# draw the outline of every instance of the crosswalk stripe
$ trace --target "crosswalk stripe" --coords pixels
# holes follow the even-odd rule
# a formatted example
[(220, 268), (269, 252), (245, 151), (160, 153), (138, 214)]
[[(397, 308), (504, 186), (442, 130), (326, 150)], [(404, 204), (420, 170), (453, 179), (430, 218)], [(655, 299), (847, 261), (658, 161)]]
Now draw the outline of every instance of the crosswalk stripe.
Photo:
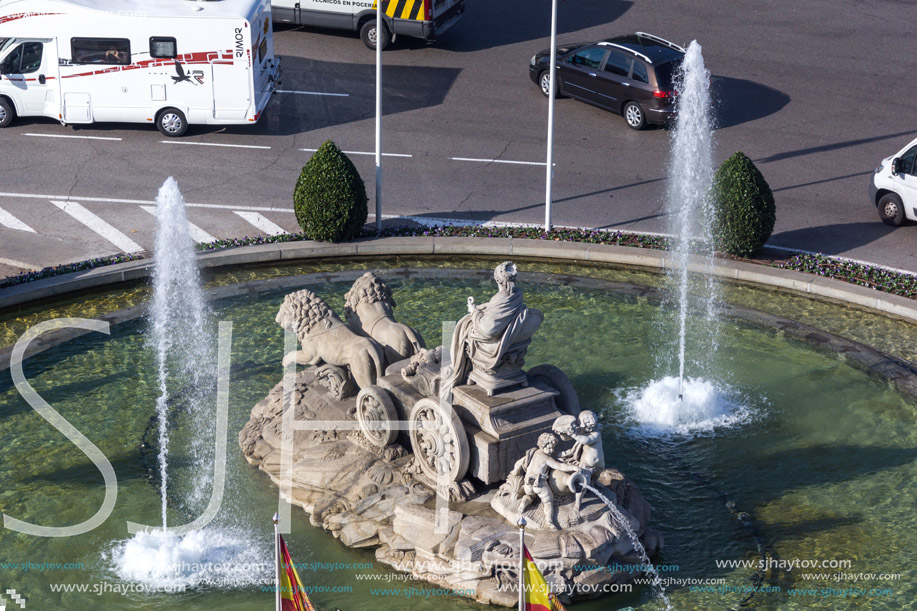
[(124, 234), (76, 202), (72, 201), (62, 201), (50, 200), (53, 204), (72, 217), (85, 225), (93, 231), (113, 244), (119, 249), (127, 253), (135, 252), (144, 250), (141, 246)]
[(0, 224), (10, 229), (36, 233), (35, 230), (2, 208), (0, 208)]
[(278, 235), (286, 233), (284, 229), (274, 223), (259, 213), (253, 212), (234, 211), (234, 213), (255, 227), (260, 231), (269, 235)]
[[(41, 269), (41, 266), (24, 262), (17, 260), (0, 257), (0, 265), (6, 265), (10, 266), (30, 270), (34, 270)], [(0, 611), (2, 611), (1, 607)]]
[[(207, 243), (216, 241), (216, 238), (201, 228), (188, 221), (189, 232), (193, 240), (198, 243)], [(143, 209), (155, 217), (157, 209), (153, 206), (139, 206)]]

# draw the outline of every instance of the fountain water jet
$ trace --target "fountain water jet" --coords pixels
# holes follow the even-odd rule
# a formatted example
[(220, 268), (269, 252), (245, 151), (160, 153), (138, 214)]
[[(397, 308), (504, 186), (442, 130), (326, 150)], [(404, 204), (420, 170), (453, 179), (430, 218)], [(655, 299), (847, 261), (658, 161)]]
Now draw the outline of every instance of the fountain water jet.
[(599, 491), (595, 488), (582, 482), (583, 487), (591, 492), (604, 502), (611, 512), (615, 526), (619, 527), (624, 531), (631, 543), (634, 549), (640, 557), (641, 564), (652, 579), (652, 586), (654, 590), (664, 602), (667, 610), (671, 611), (673, 608), (668, 598), (665, 593), (665, 588), (659, 575), (653, 566), (645, 549), (631, 526), (629, 521), (614, 504)]
[[(672, 293), (677, 319), (676, 375), (653, 380), (640, 392), (628, 397), (632, 414), (638, 422), (651, 424), (656, 427), (681, 428), (683, 432), (723, 420), (734, 406), (731, 401), (719, 396), (719, 387), (703, 377), (712, 375), (711, 358), (716, 352), (716, 335), (714, 321), (717, 285), (711, 273), (714, 255), (711, 232), (714, 214), (709, 195), (713, 177), (712, 151), (713, 147), (710, 84), (710, 72), (705, 68), (701, 47), (695, 40), (688, 47), (677, 78), (677, 115), (671, 154), (671, 177), (667, 196), (671, 222), (670, 232), (676, 235), (670, 278), (676, 288)], [(704, 303), (703, 326), (699, 333), (693, 333), (689, 308), (692, 293), (701, 294)], [(688, 366), (696, 370), (696, 377), (687, 377)], [(698, 357), (688, 357), (688, 343), (694, 347), (692, 351)], [(701, 273), (695, 277), (688, 271)]]
[[(212, 377), (205, 368), (211, 362), (207, 329), (208, 318), (193, 241), (189, 233), (183, 198), (174, 179), (169, 177), (158, 192), (156, 213), (157, 229), (155, 248), (156, 257), (153, 278), (153, 297), (151, 306), (152, 332), (157, 358), (159, 395), (156, 406), (159, 428), (158, 440), (161, 507), (163, 529), (167, 527), (169, 420), (170, 396), (174, 396), (176, 383), (181, 383), (188, 389), (186, 399), (194, 419), (205, 420), (203, 407)], [(201, 460), (208, 455), (200, 435), (195, 435), (192, 455), (198, 458), (195, 470), (198, 475), (205, 474), (210, 461)], [(202, 486), (194, 485), (192, 490), (199, 491)], [(198, 430), (209, 430), (209, 426)]]
[[(190, 234), (183, 197), (175, 180), (169, 177), (163, 184), (157, 196), (157, 230), (153, 279), (153, 297), (150, 310), (152, 342), (156, 356), (159, 395), (156, 401), (158, 424), (159, 465), (162, 529), (140, 531), (131, 539), (116, 543), (106, 556), (119, 578), (154, 586), (192, 586), (207, 583), (249, 583), (269, 569), (256, 570), (251, 567), (263, 565), (264, 554), (243, 529), (232, 527), (225, 518), (216, 524), (187, 532), (189, 525), (168, 531), (167, 515), (170, 499), (183, 514), (200, 515), (205, 495), (214, 485), (214, 394), (215, 364), (211, 318), (204, 296), (194, 244)], [(169, 479), (169, 446), (180, 446), (187, 456), (187, 476)], [(182, 418), (185, 439), (178, 435), (170, 439), (170, 416)], [(175, 479), (187, 480), (176, 486)]]

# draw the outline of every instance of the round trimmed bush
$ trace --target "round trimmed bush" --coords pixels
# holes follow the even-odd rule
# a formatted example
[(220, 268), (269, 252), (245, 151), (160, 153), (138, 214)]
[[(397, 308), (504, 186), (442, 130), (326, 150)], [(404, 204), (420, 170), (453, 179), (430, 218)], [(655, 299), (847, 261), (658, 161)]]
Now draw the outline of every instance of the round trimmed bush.
[(713, 198), (716, 218), (713, 229), (714, 246), (717, 250), (738, 256), (747, 257), (752, 256), (760, 250), (769, 238), (775, 225), (776, 209), (772, 191), (762, 175), (751, 160), (743, 152), (736, 152), (720, 166), (715, 175), (713, 183)]
[(357, 237), (367, 219), (367, 199), (364, 182), (351, 161), (332, 141), (327, 140), (311, 157), (303, 168), (294, 190), (294, 210), (298, 223), (307, 237), (314, 240), (338, 242)]

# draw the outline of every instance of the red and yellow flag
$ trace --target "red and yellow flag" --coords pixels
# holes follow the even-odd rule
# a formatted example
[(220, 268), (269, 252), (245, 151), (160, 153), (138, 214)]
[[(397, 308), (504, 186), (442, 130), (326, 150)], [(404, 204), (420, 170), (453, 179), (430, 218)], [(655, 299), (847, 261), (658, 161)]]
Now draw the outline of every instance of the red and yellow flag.
[(565, 608), (551, 591), (550, 587), (537, 567), (526, 547), (523, 545), (524, 560), (523, 565), (524, 611), (566, 611)]
[(279, 542), (279, 577), (278, 586), (280, 590), (282, 611), (315, 611), (307, 595), (303, 585), (293, 564), (282, 536), (278, 534)]

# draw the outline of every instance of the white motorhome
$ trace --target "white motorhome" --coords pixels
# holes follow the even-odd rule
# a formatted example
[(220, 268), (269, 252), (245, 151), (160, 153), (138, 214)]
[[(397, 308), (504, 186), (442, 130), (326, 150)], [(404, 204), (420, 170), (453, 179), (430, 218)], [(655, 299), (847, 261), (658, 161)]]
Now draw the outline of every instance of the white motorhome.
[(376, 0), (272, 0), (274, 20), (278, 22), (358, 31), (365, 45), (371, 49), (375, 49), (377, 40), (381, 40), (383, 50), (398, 35), (422, 38), (430, 42), (456, 24), (464, 16), (465, 0), (383, 0), (382, 10), (385, 26), (377, 34), (376, 21)]
[(9, 125), (17, 115), (51, 117), (65, 124), (87, 124), (95, 122), (153, 123), (166, 136), (181, 136), (190, 124), (250, 124), (258, 121), (280, 79), (280, 61), (274, 55), (270, 0), (159, 0), (151, 3), (140, 0), (0, 0), (0, 128)]

